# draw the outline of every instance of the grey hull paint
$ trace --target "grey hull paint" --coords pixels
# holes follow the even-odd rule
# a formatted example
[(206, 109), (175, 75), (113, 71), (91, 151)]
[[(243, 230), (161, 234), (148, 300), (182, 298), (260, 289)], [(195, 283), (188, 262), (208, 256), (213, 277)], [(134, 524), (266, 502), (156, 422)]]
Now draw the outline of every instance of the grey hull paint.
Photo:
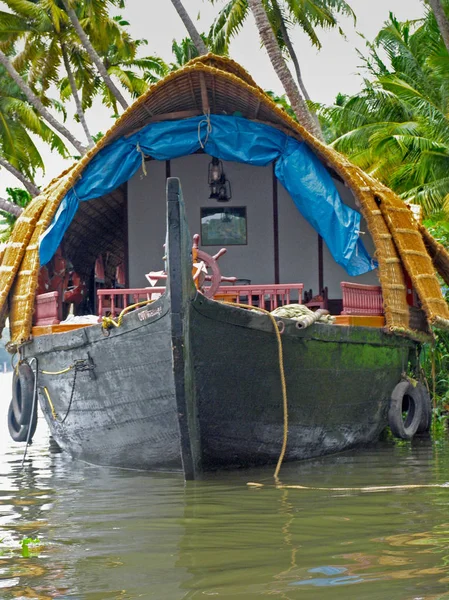
[[(137, 469), (181, 471), (187, 479), (198, 478), (203, 470), (275, 463), (281, 450), (283, 435), (283, 409), (277, 344), (271, 321), (268, 317), (210, 300), (195, 292), (191, 275), (190, 242), (178, 180), (169, 179), (167, 196), (168, 278), (166, 294), (154, 303), (125, 315), (121, 326), (105, 333), (99, 324), (71, 332), (37, 337), (21, 349), (23, 357), (37, 357), (40, 372), (38, 383), (40, 404), (55, 441), (74, 457), (97, 464)], [(406, 365), (413, 341), (373, 328), (359, 328), (317, 324), (300, 331), (294, 321), (284, 320), (282, 339), (288, 398), (288, 440), (286, 460), (309, 458), (374, 441), (385, 425), (390, 395)], [(50, 375), (40, 371), (61, 371), (77, 360), (91, 361), (93, 370), (66, 373)]]
[[(105, 336), (98, 325), (67, 333), (39, 337), (25, 347), (25, 357), (37, 356), (40, 371), (60, 371), (77, 361), (92, 358), (94, 370), (77, 372), (72, 404), (64, 425), (60, 422), (67, 412), (74, 381), (74, 371), (58, 375), (39, 374), (40, 404), (54, 439), (74, 457), (98, 464), (140, 469), (183, 471), (182, 453), (174, 379), (168, 297), (150, 306), (157, 316), (140, 321), (147, 308), (140, 309), (124, 318), (122, 327)], [(279, 457), (283, 436), (283, 413), (277, 343), (269, 318), (210, 301), (199, 295), (190, 304), (190, 347), (199, 437), (199, 470), (273, 463)], [(390, 395), (406, 363), (411, 343), (378, 330), (319, 325), (301, 331), (287, 319), (282, 337), (289, 406), (289, 433), (286, 460), (302, 459), (337, 451), (376, 440), (385, 424)], [(45, 385), (57, 415), (55, 420), (43, 389)]]

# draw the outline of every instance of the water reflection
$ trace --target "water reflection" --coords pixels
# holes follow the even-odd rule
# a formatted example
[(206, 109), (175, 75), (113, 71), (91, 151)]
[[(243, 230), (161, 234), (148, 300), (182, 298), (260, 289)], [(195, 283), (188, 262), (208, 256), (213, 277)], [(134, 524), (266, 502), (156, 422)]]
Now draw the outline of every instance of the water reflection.
[[(272, 469), (211, 475), (203, 481), (185, 484), (178, 475), (158, 475), (105, 469), (71, 461), (65, 454), (51, 454), (45, 425), (40, 419), (36, 441), (30, 449), (23, 471), (20, 467), (23, 448), (8, 441), (4, 415), (0, 414), (0, 596), (1, 600), (67, 598), (80, 600), (201, 599), (210, 596), (237, 599), (271, 596), (288, 599), (386, 599), (449, 598), (449, 489), (419, 489), (372, 493), (274, 489), (271, 485), (261, 488), (247, 488), (248, 480), (272, 484)], [(432, 444), (424, 440), (409, 446), (381, 445), (371, 449), (283, 467), (283, 483), (333, 487), (445, 482), (449, 477), (449, 443)], [(39, 545), (30, 547), (30, 557), (22, 557), (21, 542), (25, 537), (39, 538)]]

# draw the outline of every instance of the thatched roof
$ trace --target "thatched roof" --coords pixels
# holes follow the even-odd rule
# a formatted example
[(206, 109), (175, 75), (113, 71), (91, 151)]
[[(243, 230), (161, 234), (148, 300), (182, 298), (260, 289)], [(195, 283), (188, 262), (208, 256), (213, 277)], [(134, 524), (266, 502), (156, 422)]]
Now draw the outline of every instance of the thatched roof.
[[(344, 157), (315, 138), (273, 103), (238, 64), (225, 58), (209, 55), (195, 59), (153, 86), (129, 108), (91, 151), (47, 187), (39, 197), (35, 198), (18, 220), (10, 241), (4, 251), (0, 268), (0, 314), (5, 318), (9, 309), (12, 343), (17, 345), (29, 338), (39, 266), (38, 245), (39, 236), (47, 229), (63, 197), (79, 178), (89, 161), (104, 147), (119, 138), (130, 135), (150, 123), (165, 120), (177, 120), (207, 113), (223, 115), (237, 114), (282, 130), (287, 134), (306, 143), (330, 170), (337, 173), (358, 199), (375, 245), (383, 296), (387, 326), (393, 331), (412, 335), (403, 269), (407, 271), (420, 298), (428, 323), (449, 328), (449, 310), (442, 296), (431, 258), (428, 252), (421, 232), (410, 211), (393, 192), (352, 164)], [(96, 200), (82, 203), (64, 239), (64, 247), (77, 268), (101, 252), (100, 246), (113, 243), (104, 224), (104, 215), (118, 220), (124, 195), (124, 190), (119, 188), (112, 193)], [(91, 243), (79, 248), (79, 233), (87, 228), (95, 232)], [(116, 255), (123, 254), (124, 248), (116, 248)], [(449, 255), (444, 259), (449, 266)], [(8, 295), (11, 300), (8, 310)]]

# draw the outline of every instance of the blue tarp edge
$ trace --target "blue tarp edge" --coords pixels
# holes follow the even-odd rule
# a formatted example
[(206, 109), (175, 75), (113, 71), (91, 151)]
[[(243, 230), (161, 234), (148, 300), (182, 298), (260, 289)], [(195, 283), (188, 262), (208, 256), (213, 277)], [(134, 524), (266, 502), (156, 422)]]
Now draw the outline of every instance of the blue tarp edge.
[(346, 269), (349, 275), (354, 276), (369, 272), (377, 266), (368, 254), (359, 236), (361, 216), (358, 212), (343, 203), (328, 171), (308, 146), (272, 127), (235, 116), (211, 115), (209, 119), (205, 117), (198, 117), (177, 121), (168, 121), (150, 124), (129, 137), (116, 140), (98, 152), (85, 168), (81, 178), (63, 199), (50, 225), (40, 238), (40, 263), (45, 265), (53, 256), (78, 209), (79, 202), (91, 200), (111, 192), (132, 177), (142, 164), (144, 154), (159, 160), (168, 160), (192, 154), (203, 147), (205, 152), (222, 160), (239, 162), (259, 166), (265, 166), (275, 161), (275, 174), (291, 196), (300, 213), (322, 237), (335, 261)]

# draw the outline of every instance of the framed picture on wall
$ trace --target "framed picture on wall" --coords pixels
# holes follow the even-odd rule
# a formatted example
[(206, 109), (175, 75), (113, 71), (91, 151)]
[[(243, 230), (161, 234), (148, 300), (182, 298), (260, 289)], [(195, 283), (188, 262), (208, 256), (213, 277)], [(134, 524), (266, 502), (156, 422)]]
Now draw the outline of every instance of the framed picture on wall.
[(222, 245), (226, 246), (247, 244), (247, 222), (246, 207), (201, 207), (201, 244), (204, 246), (215, 246)]

